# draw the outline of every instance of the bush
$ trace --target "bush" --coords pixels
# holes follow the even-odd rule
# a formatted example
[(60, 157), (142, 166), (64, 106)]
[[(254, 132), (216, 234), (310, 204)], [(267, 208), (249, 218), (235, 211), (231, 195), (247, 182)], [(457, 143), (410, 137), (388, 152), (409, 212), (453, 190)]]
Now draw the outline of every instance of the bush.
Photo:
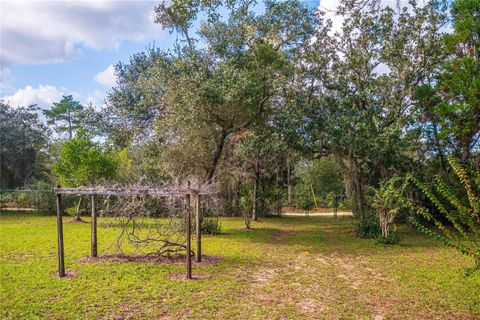
[(381, 234), (378, 235), (375, 242), (378, 244), (382, 244), (389, 245), (396, 244), (400, 242), (400, 238), (399, 237), (396, 233), (396, 228), (394, 224), (392, 229), (386, 237)]
[(378, 188), (374, 190), (374, 195), (370, 198), (372, 207), (375, 211), (376, 216), (381, 230), (380, 243), (388, 244), (394, 242), (398, 242), (398, 238), (390, 235), (392, 225), (395, 229), (394, 220), (396, 217), (407, 204), (401, 192), (402, 186), (402, 180), (398, 177), (394, 177), (382, 182)]
[(431, 222), (435, 225), (436, 229), (429, 228), (420, 222), (417, 216), (410, 216), (408, 221), (424, 233), (443, 242), (447, 246), (455, 248), (461, 253), (473, 259), (475, 264), (470, 268), (465, 271), (467, 275), (480, 270), (480, 244), (478, 240), (480, 237), (480, 174), (474, 170), (470, 171), (466, 165), (459, 164), (453, 156), (449, 156), (447, 159), (457, 178), (458, 182), (446, 181), (439, 176), (437, 176), (433, 184), (430, 185), (421, 181), (411, 174), (407, 175), (407, 182), (411, 183), (418, 190), (430, 201), (438, 212), (455, 228), (457, 232), (453, 232), (448, 226), (439, 219), (421, 202), (416, 202), (410, 199), (407, 202), (410, 209), (427, 222)]
[(339, 209), (342, 210), (351, 210), (353, 206), (353, 200), (348, 198), (344, 200), (339, 202)]
[(29, 192), (11, 191), (0, 193), (0, 206), (19, 208), (30, 208), (35, 209), (41, 212), (46, 212), (55, 213), (55, 198), (51, 191), (53, 185), (48, 182), (38, 181), (25, 186), (21, 189), (31, 190)]
[(381, 230), (380, 226), (378, 222), (373, 215), (369, 215), (363, 220), (358, 221), (356, 225), (356, 235), (361, 238), (368, 238), (370, 239), (377, 238), (382, 235), (381, 234)]
[(204, 234), (208, 234), (213, 235), (222, 233), (221, 232), (221, 226), (217, 219), (212, 219), (206, 218), (208, 219), (203, 219), (201, 226), (201, 232)]
[[(209, 218), (204, 218), (201, 224), (201, 233), (204, 234), (214, 235), (222, 233), (221, 232), (221, 226), (217, 219)], [(196, 226), (194, 222), (192, 225), (192, 232), (196, 232)]]

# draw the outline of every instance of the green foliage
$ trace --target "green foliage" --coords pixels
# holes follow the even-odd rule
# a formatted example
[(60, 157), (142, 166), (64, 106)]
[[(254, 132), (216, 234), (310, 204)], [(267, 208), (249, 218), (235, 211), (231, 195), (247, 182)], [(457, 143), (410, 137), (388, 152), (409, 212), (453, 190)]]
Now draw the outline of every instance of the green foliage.
[(326, 157), (324, 158), (311, 161), (300, 162), (296, 168), (295, 175), (296, 183), (293, 196), (293, 202), (301, 208), (307, 199), (314, 203), (313, 197), (315, 193), (318, 206), (324, 206), (333, 207), (333, 195), (345, 194), (343, 179), (340, 168), (331, 157)]
[[(202, 234), (213, 235), (217, 235), (221, 233), (221, 225), (218, 218), (209, 218), (205, 217), (202, 219), (201, 226), (201, 232)], [(192, 221), (191, 228), (192, 233), (196, 233), (196, 223)], [(185, 230), (186, 225), (184, 220), (181, 221), (183, 230)]]
[(474, 150), (479, 146), (474, 142), (478, 142), (480, 117), (480, 74), (480, 23), (478, 18), (480, 14), (480, 0), (457, 0), (452, 2), (451, 9), (453, 32), (444, 35), (443, 39), (444, 47), (444, 58), (439, 72), (433, 85), (423, 85), (417, 92), (419, 105), (422, 110), (424, 120), (431, 128), (432, 138), (441, 157), (444, 149), (451, 148), (461, 160), (472, 158)]
[(27, 185), (33, 181), (45, 179), (47, 170), (45, 163), (45, 148), (47, 141), (49, 131), (39, 118), (38, 113), (39, 108), (33, 105), (28, 107), (12, 107), (0, 100), (0, 188), (11, 189)]
[(134, 161), (127, 148), (123, 148), (115, 152), (111, 153), (111, 157), (112, 156), (116, 165), (116, 170), (115, 179), (118, 181), (130, 181), (134, 180), (138, 178), (138, 174), (135, 169), (138, 169), (134, 165)]
[(404, 172), (409, 169), (406, 164), (411, 163), (417, 141), (418, 130), (409, 124), (414, 118), (410, 111), (412, 94), (419, 83), (426, 80), (437, 66), (441, 51), (441, 34), (437, 31), (444, 22), (444, 14), (433, 4), (397, 9), (383, 5), (381, 0), (367, 1), (342, 1), (338, 13), (344, 17), (343, 29), (333, 32), (328, 24), (322, 24), (317, 30), (316, 39), (305, 50), (305, 74), (314, 81), (305, 81), (303, 86), (295, 91), (295, 99), (288, 101), (290, 108), (286, 109), (290, 114), (288, 127), (294, 127), (302, 142), (302, 148), (312, 154), (333, 154), (346, 180), (346, 190), (353, 202), (354, 213), (361, 217), (367, 213), (366, 198), (368, 186), (377, 185), (380, 181), (396, 172)]
[(50, 125), (54, 125), (59, 133), (67, 132), (69, 139), (71, 139), (75, 130), (76, 130), (80, 127), (81, 119), (81, 111), (83, 110), (83, 106), (79, 102), (74, 99), (72, 95), (63, 96), (61, 100), (53, 104), (52, 108), (48, 110), (44, 110), (43, 112), (47, 119), (47, 123)]
[(385, 236), (381, 234), (377, 236), (375, 240), (376, 244), (380, 244), (389, 245), (396, 244), (400, 242), (400, 238), (398, 234), (396, 232), (396, 225), (393, 225), (393, 226), (392, 230), (389, 231), (388, 236)]
[(378, 188), (374, 190), (374, 194), (370, 199), (372, 207), (378, 219), (381, 232), (379, 239), (380, 242), (385, 244), (398, 242), (398, 240), (390, 230), (395, 218), (407, 205), (402, 193), (402, 179), (398, 177), (394, 177), (382, 182)]
[(75, 137), (70, 140), (66, 141), (60, 153), (60, 161), (54, 166), (53, 170), (59, 179), (62, 186), (69, 187), (74, 187), (85, 186), (96, 182), (101, 179), (110, 179), (116, 176), (117, 162), (110, 152), (103, 151), (101, 147), (96, 143), (92, 141), (89, 135), (80, 129), (77, 133)]
[(453, 169), (459, 181), (462, 188), (461, 193), (454, 189), (439, 177), (437, 177), (433, 186), (423, 183), (411, 174), (407, 176), (407, 181), (413, 184), (433, 205), (439, 213), (451, 223), (457, 232), (453, 232), (439, 219), (429, 210), (420, 203), (416, 203), (411, 200), (407, 202), (409, 208), (429, 222), (433, 222), (439, 231), (431, 230), (424, 226), (414, 217), (409, 217), (409, 221), (423, 232), (441, 241), (446, 245), (455, 248), (462, 253), (470, 257), (474, 260), (474, 267), (467, 272), (472, 272), (480, 269), (480, 184), (478, 179), (472, 178), (465, 166), (458, 163), (452, 155), (447, 158), (450, 165)]
[(363, 219), (357, 221), (356, 223), (356, 227), (355, 231), (357, 236), (361, 238), (367, 238), (371, 239), (375, 238), (376, 239), (381, 237), (382, 235), (380, 226), (378, 222), (378, 221), (373, 214), (369, 214), (371, 215), (368, 215)]
[[(316, 22), (314, 10), (299, 1), (265, 1), (263, 10), (259, 12), (254, 2), (224, 1), (178, 1), (163, 2), (155, 8), (156, 22), (169, 29), (178, 32), (179, 41), (173, 50), (163, 51), (153, 48), (133, 56), (128, 64), (117, 64), (118, 85), (109, 95), (109, 119), (113, 124), (110, 138), (122, 147), (137, 144), (138, 147), (158, 151), (149, 158), (155, 165), (154, 171), (166, 176), (173, 172), (178, 175), (194, 175), (203, 180), (222, 179), (221, 174), (229, 175), (225, 153), (235, 154), (235, 137), (249, 131), (259, 136), (263, 128), (271, 125), (267, 122), (274, 110), (272, 99), (294, 78), (295, 65), (301, 46), (307, 42), (314, 33)], [(198, 31), (195, 25), (197, 17), (202, 17)]]
[(300, 208), (304, 210), (311, 210), (314, 206), (314, 201), (311, 199), (312, 198), (307, 196), (302, 198), (302, 202), (300, 204)]
[(43, 213), (47, 212), (51, 213), (55, 213), (55, 207), (56, 205), (55, 198), (51, 191), (54, 186), (52, 182), (46, 181), (38, 181), (25, 187), (26, 189), (33, 190), (38, 190), (35, 192), (25, 194), (27, 198), (28, 204), (32, 207), (38, 208), (39, 211)]
[(216, 235), (221, 233), (221, 225), (218, 219), (206, 218), (202, 220), (201, 228), (201, 232), (204, 234)]

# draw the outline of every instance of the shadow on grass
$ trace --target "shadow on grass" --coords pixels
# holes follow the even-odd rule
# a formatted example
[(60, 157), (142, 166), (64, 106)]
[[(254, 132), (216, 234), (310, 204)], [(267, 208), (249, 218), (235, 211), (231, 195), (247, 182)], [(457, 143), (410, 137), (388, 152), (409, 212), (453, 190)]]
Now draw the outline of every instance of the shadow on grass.
[[(355, 219), (351, 217), (290, 217), (286, 218), (263, 218), (261, 222), (256, 224), (254, 230), (245, 230), (231, 229), (219, 236), (241, 242), (250, 242), (281, 247), (288, 250), (301, 251), (307, 251), (313, 253), (334, 253), (372, 255), (383, 254), (390, 252), (398, 253), (409, 252), (413, 248), (423, 249), (444, 247), (442, 243), (428, 237), (412, 227), (407, 225), (399, 225), (397, 233), (401, 239), (400, 244), (392, 245), (382, 245), (376, 244), (374, 239), (364, 239), (355, 236)], [(276, 241), (276, 235), (283, 234), (280, 241)]]

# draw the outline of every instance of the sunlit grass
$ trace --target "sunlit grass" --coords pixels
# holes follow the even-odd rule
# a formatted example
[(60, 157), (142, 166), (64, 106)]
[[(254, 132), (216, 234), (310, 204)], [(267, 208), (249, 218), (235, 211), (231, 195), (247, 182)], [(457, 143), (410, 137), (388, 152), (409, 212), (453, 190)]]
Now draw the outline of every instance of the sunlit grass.
[[(77, 260), (90, 254), (90, 225), (84, 223), (64, 224), (66, 263), (67, 270), (76, 273), (72, 278), (58, 279), (57, 274), (56, 217), (22, 213), (8, 213), (0, 217), (1, 318), (12, 319), (107, 319), (194, 318), (201, 319), (302, 318), (349, 319), (383, 317), (387, 319), (448, 319), (452, 318), (469, 319), (480, 317), (480, 275), (463, 278), (461, 271), (471, 263), (467, 258), (408, 227), (400, 227), (401, 244), (393, 246), (380, 246), (369, 240), (355, 238), (353, 234), (353, 220), (349, 218), (285, 218), (265, 219), (253, 224), (254, 230), (245, 230), (241, 219), (221, 218), (222, 235), (203, 237), (203, 252), (208, 255), (221, 256), (222, 260), (216, 264), (194, 266), (194, 271), (210, 277), (192, 281), (170, 280), (172, 274), (183, 273), (185, 269), (182, 264), (148, 264), (105, 262), (97, 263), (84, 263)], [(110, 224), (104, 220), (99, 223), (99, 254), (114, 253), (113, 245), (119, 229), (103, 227)]]

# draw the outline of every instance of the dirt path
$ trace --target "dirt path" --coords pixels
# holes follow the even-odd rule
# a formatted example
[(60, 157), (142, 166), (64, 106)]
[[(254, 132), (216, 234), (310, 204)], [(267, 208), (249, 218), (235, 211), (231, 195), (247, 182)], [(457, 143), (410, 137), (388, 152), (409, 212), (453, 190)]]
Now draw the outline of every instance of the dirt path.
[(247, 306), (260, 309), (269, 306), (269, 319), (287, 319), (288, 310), (295, 310), (298, 319), (372, 319), (376, 320), (413, 318), (418, 319), (470, 319), (447, 310), (443, 313), (417, 307), (417, 297), (397, 294), (402, 291), (401, 282), (397, 275), (389, 273), (389, 268), (382, 267), (386, 262), (383, 258), (364, 254), (346, 254), (336, 245), (337, 230), (326, 226), (317, 231), (325, 241), (338, 250), (331, 253), (323, 253), (318, 250), (300, 250), (295, 244), (294, 236), (302, 236), (300, 229), (279, 229), (273, 234), (271, 243), (265, 245), (264, 256), (261, 263), (247, 270), (241, 270), (242, 278), (250, 284), (240, 295)]
[[(307, 217), (331, 217), (335, 216), (333, 211), (331, 212), (320, 212), (322, 213), (316, 212), (312, 212), (308, 213)], [(306, 217), (306, 213), (296, 212), (287, 212), (281, 214), (284, 215), (288, 217)], [(336, 216), (353, 216), (352, 212), (348, 211), (338, 211)]]

